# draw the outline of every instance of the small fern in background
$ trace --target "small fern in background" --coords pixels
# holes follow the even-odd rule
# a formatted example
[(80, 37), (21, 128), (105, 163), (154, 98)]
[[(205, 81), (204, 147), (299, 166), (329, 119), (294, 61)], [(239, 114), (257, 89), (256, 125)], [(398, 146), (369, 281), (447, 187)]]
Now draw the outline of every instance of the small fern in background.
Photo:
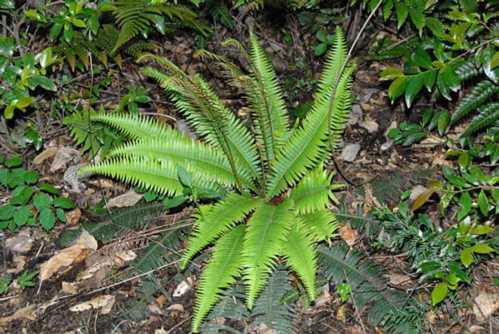
[(334, 245), (330, 247), (319, 246), (318, 257), (321, 268), (325, 276), (336, 284), (347, 283), (352, 287), (351, 297), (355, 300), (355, 307), (361, 310), (366, 310), (370, 323), (374, 325), (383, 325), (387, 332), (400, 334), (415, 333), (421, 333), (422, 320), (423, 316), (413, 298), (401, 291), (388, 287), (388, 282), (384, 275), (384, 271), (374, 263), (369, 260), (359, 252), (348, 248), (342, 245)]
[(167, 32), (168, 28), (168, 23), (165, 19), (165, 17), (173, 23), (178, 23), (181, 25), (193, 28), (202, 33), (207, 33), (210, 29), (199, 20), (196, 14), (186, 7), (163, 1), (139, 0), (117, 0), (112, 3), (112, 12), (116, 19), (116, 22), (120, 29), (119, 35), (114, 45), (113, 52), (117, 50), (130, 40), (139, 35), (147, 36), (153, 28), (163, 34)]
[(342, 32), (338, 29), (335, 35), (335, 43), (328, 57), (311, 110), (300, 125), (291, 126), (282, 92), (269, 59), (253, 34), (250, 37), (249, 59), (252, 69), (248, 75), (226, 61), (221, 65), (232, 73), (232, 82), (238, 82), (244, 90), (252, 116), (249, 128), (228, 109), (200, 75), (188, 75), (166, 59), (152, 55), (144, 55), (141, 60), (151, 60), (162, 66), (165, 73), (152, 66), (144, 68), (143, 73), (155, 79), (168, 93), (174, 103), (203, 141), (193, 139), (176, 130), (165, 127), (149, 119), (116, 113), (91, 115), (93, 121), (106, 123), (132, 138), (132, 142), (110, 152), (108, 159), (100, 163), (82, 168), (81, 173), (97, 173), (137, 185), (166, 195), (183, 195), (186, 186), (211, 192), (230, 191), (220, 202), (200, 206), (195, 216), (196, 225), (181, 262), (182, 269), (186, 267), (190, 260), (209, 245), (215, 245), (212, 257), (201, 276), (192, 324), (193, 332), (199, 331), (201, 323), (226, 289), (241, 275), (246, 287), (246, 305), (251, 311), (278, 259), (282, 257), (303, 283), (310, 300), (316, 298), (316, 243), (330, 238), (335, 228), (335, 219), (327, 207), (332, 195), (331, 175), (324, 169), (324, 163), (336, 144), (345, 126), (352, 104), (351, 81), (353, 66), (346, 64), (346, 46)]
[[(465, 137), (473, 135), (479, 131), (489, 128), (499, 126), (499, 104), (496, 99), (499, 93), (499, 85), (493, 82), (489, 79), (484, 79), (477, 82), (462, 99), (453, 113), (450, 120), (450, 125), (455, 125), (471, 114), (475, 114), (470, 123), (461, 136)], [(469, 80), (473, 78), (478, 77), (480, 73), (472, 62), (466, 62), (456, 71), (462, 80)]]

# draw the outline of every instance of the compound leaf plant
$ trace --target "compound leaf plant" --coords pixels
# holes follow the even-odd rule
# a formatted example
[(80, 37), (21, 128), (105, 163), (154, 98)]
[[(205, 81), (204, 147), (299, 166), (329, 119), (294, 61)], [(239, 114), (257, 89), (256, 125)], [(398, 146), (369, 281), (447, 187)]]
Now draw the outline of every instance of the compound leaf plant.
[(250, 34), (250, 49), (248, 53), (234, 39), (228, 43), (239, 47), (249, 59), (250, 69), (248, 74), (222, 56), (215, 56), (233, 84), (243, 89), (250, 113), (249, 121), (239, 119), (229, 110), (201, 76), (187, 74), (166, 59), (151, 54), (143, 55), (141, 59), (161, 66), (148, 66), (143, 69), (144, 74), (154, 79), (162, 86), (199, 137), (195, 139), (148, 119), (128, 114), (117, 113), (92, 115), (92, 120), (113, 126), (131, 138), (131, 142), (113, 150), (104, 161), (81, 168), (80, 173), (105, 175), (171, 196), (182, 195), (187, 184), (192, 188), (227, 194), (219, 202), (198, 206), (195, 228), (181, 262), (184, 269), (192, 258), (209, 245), (214, 245), (213, 254), (201, 277), (192, 325), (193, 332), (198, 332), (202, 321), (220, 297), (223, 290), (241, 276), (246, 286), (246, 305), (251, 309), (277, 262), (285, 261), (301, 280), (310, 299), (314, 301), (316, 294), (316, 244), (331, 237), (335, 229), (335, 217), (326, 206), (333, 197), (332, 174), (323, 167), (344, 129), (352, 103), (351, 83), (352, 65), (346, 63), (346, 44), (341, 30), (337, 29), (310, 111), (302, 121), (294, 124), (290, 121), (281, 89), (270, 61), (254, 35)]

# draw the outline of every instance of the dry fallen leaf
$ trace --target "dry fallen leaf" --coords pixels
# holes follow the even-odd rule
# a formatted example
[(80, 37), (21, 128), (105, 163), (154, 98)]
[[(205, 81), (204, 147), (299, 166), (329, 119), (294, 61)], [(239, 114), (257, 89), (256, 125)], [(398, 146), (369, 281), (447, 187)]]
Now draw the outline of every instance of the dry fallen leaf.
[(169, 311), (171, 311), (184, 312), (184, 308), (182, 304), (174, 304), (170, 305), (167, 309)]
[(356, 242), (358, 237), (358, 233), (357, 230), (351, 228), (349, 224), (348, 224), (341, 226), (339, 230), (341, 238), (346, 242), (348, 246), (353, 246)]
[(79, 223), (81, 216), (81, 211), (79, 208), (75, 208), (77, 209), (74, 209), (65, 213), (65, 217), (68, 224), (69, 225), (75, 225)]
[(40, 266), (40, 280), (44, 281), (48, 279), (58, 272), (61, 269), (65, 268), (82, 261), (93, 251), (97, 250), (97, 242), (93, 236), (86, 231), (83, 231), (79, 238), (76, 240), (75, 244), (58, 252), (47, 261)]
[(50, 172), (55, 172), (60, 170), (66, 168), (69, 162), (74, 161), (78, 161), (81, 159), (79, 151), (69, 147), (60, 147), (55, 155), (55, 156), (50, 168)]
[(495, 293), (488, 293), (482, 290), (474, 300), (473, 307), (473, 311), (476, 317), (479, 321), (483, 321), (496, 312), (499, 308), (499, 294)]
[(114, 208), (118, 208), (134, 206), (136, 204), (142, 199), (143, 195), (135, 192), (131, 190), (123, 194), (113, 198), (109, 200), (106, 206), (107, 209)]
[(43, 151), (36, 156), (33, 160), (33, 164), (38, 165), (42, 164), (44, 161), (48, 159), (54, 157), (57, 152), (57, 147), (49, 147)]
[(62, 292), (73, 295), (78, 293), (78, 285), (72, 282), (64, 282), (63, 280), (62, 285)]
[(28, 306), (18, 310), (12, 315), (0, 318), (0, 326), (4, 326), (11, 322), (11, 321), (22, 320), (34, 320), (36, 319), (36, 315), (35, 310), (36, 312), (37, 306), (35, 305), (31, 305), (29, 306)]
[(191, 278), (190, 277), (180, 283), (176, 288), (173, 293), (173, 297), (178, 298), (176, 297), (180, 297), (192, 289), (192, 284), (193, 282)]
[(94, 298), (88, 301), (81, 303), (70, 308), (70, 311), (75, 312), (80, 312), (89, 310), (94, 309), (101, 309), (99, 313), (104, 315), (110, 313), (111, 310), (115, 302), (115, 297), (112, 295), (102, 295)]

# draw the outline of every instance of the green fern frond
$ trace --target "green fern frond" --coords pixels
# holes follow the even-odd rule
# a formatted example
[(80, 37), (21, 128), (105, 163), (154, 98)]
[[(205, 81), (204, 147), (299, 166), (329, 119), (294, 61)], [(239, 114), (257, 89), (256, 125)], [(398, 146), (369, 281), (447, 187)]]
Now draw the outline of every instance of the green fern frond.
[(122, 113), (108, 113), (98, 112), (100, 113), (91, 114), (90, 118), (92, 121), (105, 123), (118, 130), (129, 138), (139, 140), (139, 139), (156, 138), (174, 138), (188, 142), (189, 138), (183, 135), (179, 132), (173, 129), (167, 127), (161, 124), (152, 118)]
[(461, 81), (469, 80), (470, 79), (477, 76), (480, 72), (475, 63), (474, 59), (470, 59), (470, 60), (465, 61), (456, 68), (456, 73)]
[(277, 206), (269, 204), (264, 204), (258, 207), (248, 222), (248, 226), (244, 244), (243, 255), (244, 279), (247, 285), (247, 299), (246, 303), (249, 309), (252, 309), (256, 298), (263, 287), (268, 276), (272, 270), (275, 258), (278, 256), (282, 248), (292, 222), (294, 218), (289, 203), (285, 202)]
[[(82, 167), (79, 171), (80, 174), (98, 174), (117, 179), (123, 182), (130, 183), (161, 194), (172, 196), (182, 194), (185, 188), (179, 180), (177, 167), (170, 163), (165, 161), (153, 161), (143, 158), (125, 157), (123, 158), (115, 158), (101, 162), (97, 164)], [(207, 181), (197, 177), (193, 177), (193, 187), (204, 189), (216, 190), (215, 186)]]
[[(182, 167), (194, 175), (199, 175), (200, 178), (205, 178), (212, 182), (222, 184), (226, 186), (233, 186), (235, 183), (235, 179), (229, 164), (223, 153), (207, 145), (197, 141), (183, 139), (179, 140), (178, 135), (173, 138), (165, 136), (159, 138), (142, 140), (126, 144), (111, 151), (108, 156), (139, 157), (156, 160), (167, 161), (175, 165)], [(246, 179), (243, 181), (249, 186), (251, 185), (250, 180)]]
[(309, 173), (304, 177), (290, 193), (290, 199), (293, 200), (295, 210), (299, 213), (308, 213), (320, 210), (326, 207), (332, 197), (331, 186), (332, 175), (327, 173), (322, 166), (320, 166)]
[(149, 245), (140, 256), (130, 263), (130, 266), (136, 274), (141, 274), (158, 268), (170, 262), (178, 260), (178, 252), (175, 251), (181, 246), (182, 241), (185, 237), (185, 229), (177, 228), (178, 229), (173, 229), (162, 234), (158, 240), (156, 240)]
[(491, 97), (499, 93), (499, 87), (489, 80), (484, 80), (475, 85), (471, 90), (461, 101), (455, 112), (451, 116), (450, 124), (453, 125), (466, 116), (481, 105)]
[(326, 61), (324, 67), (314, 98), (315, 103), (318, 103), (322, 100), (329, 100), (328, 96), (331, 94), (331, 87), (336, 85), (342, 73), (340, 73), (346, 59), (346, 49), (347, 47), (344, 35), (341, 28), (337, 27), (333, 39), (333, 45), (326, 57)]
[(254, 317), (254, 324), (258, 325), (262, 323), (266, 325), (271, 331), (277, 334), (289, 334), (297, 332), (293, 323), (295, 312), (291, 305), (286, 304), (283, 300), (288, 293), (293, 292), (293, 288), (291, 286), (288, 272), (282, 268), (277, 268), (271, 275), (264, 289), (256, 301), (251, 315)]
[(337, 223), (336, 216), (328, 209), (326, 208), (321, 210), (299, 215), (298, 216), (303, 223), (304, 228), (308, 231), (315, 241), (321, 241), (330, 239), (337, 227), (336, 221)]
[(463, 137), (470, 136), (481, 130), (485, 129), (490, 127), (499, 126), (499, 103), (495, 102), (491, 102), (478, 109), (479, 110), (479, 114), (473, 118), (471, 122), (466, 129), (462, 135)]
[(160, 3), (153, 4), (148, 0), (118, 0), (113, 3), (114, 7), (113, 13), (116, 19), (117, 24), (120, 28), (120, 32), (113, 49), (113, 53), (130, 40), (140, 34), (146, 35), (153, 26), (156, 26), (160, 32), (164, 33), (164, 16), (168, 17), (170, 20), (177, 21), (184, 25), (197, 29), (200, 33), (205, 33), (209, 30), (204, 24), (199, 21), (196, 14), (186, 7), (174, 4)]
[(313, 239), (310, 235), (306, 233), (306, 229), (298, 222), (288, 233), (286, 242), (284, 246), (284, 255), (287, 259), (287, 262), (294, 272), (296, 272), (298, 276), (304, 285), (310, 300), (315, 300), (316, 296), (316, 280), (317, 258)]
[[(331, 51), (318, 87), (312, 109), (305, 119), (301, 127), (296, 129), (289, 140), (282, 148), (277, 156), (277, 160), (272, 169), (272, 174), (268, 185), (267, 194), (269, 198), (281, 193), (288, 185), (293, 185), (305, 174), (308, 169), (313, 167), (326, 157), (331, 147), (334, 147), (339, 135), (346, 125), (351, 101), (350, 84), (353, 67), (347, 67), (342, 74), (337, 72), (341, 70), (345, 58), (344, 41), (340, 29), (336, 34), (336, 45)], [(330, 142), (327, 141), (330, 134)]]
[[(318, 257), (320, 265), (323, 270), (324, 274), (336, 284), (346, 283), (352, 286), (352, 298), (355, 298), (355, 303), (358, 308), (367, 310), (368, 318), (374, 326), (378, 325), (385, 319), (395, 313), (415, 303), (413, 299), (408, 295), (398, 290), (387, 287), (388, 283), (385, 277), (383, 270), (374, 263), (366, 258), (359, 252), (344, 246), (335, 245), (328, 248), (322, 246), (318, 247)], [(420, 324), (415, 322), (404, 324), (409, 328), (420, 327)]]
[(263, 49), (260, 45), (255, 35), (251, 32), (250, 37), (251, 48), (249, 52), (255, 86), (248, 95), (256, 121), (255, 126), (257, 133), (262, 139), (265, 149), (268, 162), (274, 161), (275, 154), (282, 144), (287, 136), (289, 122), (286, 107), (281, 89), (271, 62)]
[(245, 233), (245, 227), (242, 225), (233, 229), (218, 240), (215, 246), (213, 256), (203, 272), (197, 292), (197, 296), (192, 325), (193, 332), (198, 332), (202, 321), (220, 297), (223, 289), (234, 283), (235, 277), (239, 275), (242, 262), (242, 250)]
[(85, 222), (81, 223), (82, 227), (91, 234), (98, 240), (103, 242), (107, 242), (117, 237), (123, 233), (128, 231), (146, 226), (166, 212), (167, 210), (162, 203), (150, 203), (142, 205), (138, 205), (126, 208), (112, 209), (104, 214), (97, 222)]
[(214, 205), (201, 206), (197, 215), (196, 227), (188, 243), (188, 246), (181, 260), (181, 267), (184, 268), (187, 266), (189, 260), (201, 250), (211, 243), (236, 224), (241, 221), (253, 210), (259, 205), (260, 201), (259, 199), (231, 193), (225, 199)]
[[(163, 88), (171, 93), (172, 99), (179, 110), (183, 113), (190, 124), (196, 131), (200, 135), (210, 144), (220, 148), (227, 157), (235, 175), (242, 175), (246, 177), (256, 178), (260, 174), (257, 151), (252, 136), (248, 130), (222, 102), (205, 81), (199, 76), (190, 77), (165, 60), (160, 63), (168, 68), (169, 74), (164, 74), (153, 68), (149, 67), (144, 69), (143, 73), (158, 81)], [(157, 61), (157, 57), (152, 59)]]

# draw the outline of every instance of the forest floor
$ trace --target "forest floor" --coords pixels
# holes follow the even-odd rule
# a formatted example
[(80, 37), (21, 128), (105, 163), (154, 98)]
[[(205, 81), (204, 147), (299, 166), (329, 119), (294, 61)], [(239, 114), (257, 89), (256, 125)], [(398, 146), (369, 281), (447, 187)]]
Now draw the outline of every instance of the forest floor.
[[(188, 217), (193, 208), (187, 207), (156, 217), (145, 229), (124, 231), (108, 242), (99, 241), (95, 250), (85, 255), (86, 261), (72, 264), (49, 279), (28, 289), (13, 289), (8, 295), (0, 296), (0, 333), (134, 333), (177, 334), (189, 332), (194, 296), (199, 270), (181, 273), (175, 263), (142, 276), (122, 279), (127, 264), (146, 243), (139, 240), (153, 240), (158, 231), (163, 231), (178, 220)], [(335, 181), (346, 185), (336, 195), (339, 200), (338, 209), (345, 216), (337, 235), (349, 245), (364, 251), (370, 259), (384, 268), (391, 286), (412, 292), (417, 298), (428, 298), (429, 287), (412, 276), (405, 255), (388, 253), (374, 249), (365, 234), (356, 230), (348, 217), (364, 216), (372, 209), (386, 206), (392, 208), (397, 205), (403, 192), (411, 191), (437, 177), (441, 166), (446, 164), (444, 148), (437, 138), (430, 138), (422, 143), (408, 148), (393, 144), (385, 133), (411, 116), (391, 105), (386, 95), (386, 85), (379, 80), (380, 64), (370, 60), (361, 50), (353, 88), (355, 99), (353, 110), (344, 138), (329, 167), (336, 172)], [(18, 152), (15, 145), (2, 147), (3, 154), (21, 153), (24, 160), (30, 162), (28, 168), (37, 170), (44, 181), (51, 183), (76, 201), (78, 208), (67, 213), (68, 223), (58, 225), (47, 234), (36, 227), (24, 227), (20, 232), (0, 234), (0, 266), (2, 271), (15, 274), (25, 271), (38, 271), (41, 265), (69, 246), (61, 237), (71, 231), (79, 231), (82, 223), (94, 219), (92, 208), (102, 201), (121, 207), (133, 205), (142, 198), (121, 183), (102, 178), (79, 180), (81, 187), (74, 189), (65, 173), (69, 167), (88, 162), (61, 123), (40, 111), (30, 118), (37, 124), (45, 144), (40, 152), (30, 148)], [(290, 106), (295, 107), (311, 99), (314, 81), (324, 59), (309, 56), (313, 37), (302, 33), (294, 20), (284, 20), (265, 27), (263, 21), (255, 22), (264, 33), (261, 38), (272, 58), (285, 91)], [(479, 294), (484, 288), (490, 296), (498, 296), (499, 288), (490, 281), (499, 264), (492, 261), (480, 265), (474, 272), (474, 287), (459, 291), (461, 308), (444, 307), (427, 313), (425, 320), (434, 333), (498, 333), (499, 317), (482, 318), (474, 305)], [(343, 303), (325, 286), (324, 292), (313, 306), (298, 307), (296, 321), (300, 333), (383, 333), (380, 329), (372, 327), (363, 312), (350, 302)], [(159, 41), (161, 53), (189, 72), (200, 72), (207, 76), (228, 104), (236, 111), (242, 105), (241, 98), (232, 90), (226, 90), (221, 77), (211, 66), (195, 56), (195, 41), (191, 34), (178, 34), (173, 37)], [(157, 87), (139, 77), (136, 63), (125, 61), (122, 68), (109, 68), (113, 80), (109, 85), (101, 87), (98, 103), (108, 107), (118, 104), (129, 85), (145, 85), (153, 99), (153, 107), (145, 112), (167, 115), (166, 121), (181, 124), (167, 99)], [(162, 287), (147, 304), (148, 317), (139, 321), (121, 317), (125, 302), (137, 297), (137, 289), (146, 275), (161, 283)], [(84, 78), (71, 88), (73, 96), (81, 95), (82, 99), (74, 98), (71, 103), (88, 103), (84, 97), (90, 87), (98, 84), (99, 77), (84, 73)], [(217, 30), (207, 49), (221, 51), (220, 42), (229, 37), (246, 40), (246, 32), (230, 33), (221, 27)], [(247, 327), (239, 330), (246, 333), (273, 333), (267, 329)], [(295, 37), (291, 46), (283, 41), (283, 31)], [(9, 132), (8, 142), (15, 142), (15, 128)], [(436, 217), (438, 209), (436, 205), (427, 211)], [(364, 39), (358, 49), (368, 49)], [(8, 195), (0, 193), (0, 202)], [(96, 239), (83, 241), (93, 243)], [(167, 250), (177, 252), (182, 249)]]

